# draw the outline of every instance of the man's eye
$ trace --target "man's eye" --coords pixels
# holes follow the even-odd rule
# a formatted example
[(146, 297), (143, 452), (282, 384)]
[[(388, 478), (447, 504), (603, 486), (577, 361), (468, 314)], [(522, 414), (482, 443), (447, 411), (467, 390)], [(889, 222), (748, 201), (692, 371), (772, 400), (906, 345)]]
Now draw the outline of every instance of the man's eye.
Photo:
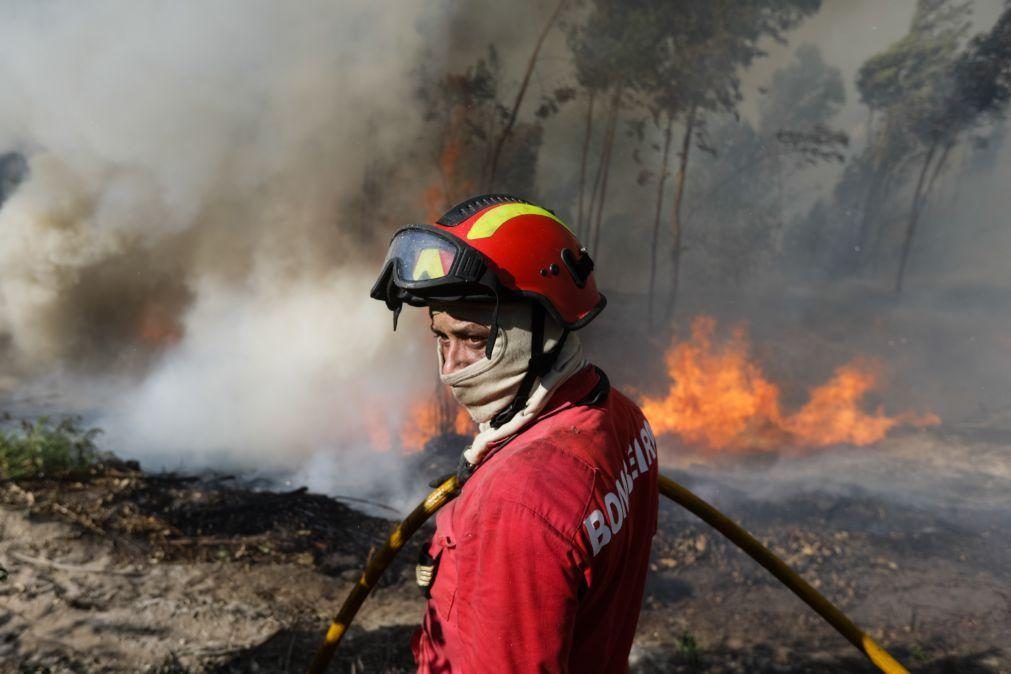
[(488, 339), (484, 337), (474, 336), (468, 338), (469, 343), (475, 345), (480, 345), (484, 344)]

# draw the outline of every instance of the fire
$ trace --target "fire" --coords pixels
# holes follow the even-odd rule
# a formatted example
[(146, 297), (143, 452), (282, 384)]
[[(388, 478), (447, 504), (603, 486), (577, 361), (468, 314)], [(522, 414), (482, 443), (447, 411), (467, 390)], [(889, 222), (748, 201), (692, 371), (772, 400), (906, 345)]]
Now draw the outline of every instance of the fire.
[(446, 419), (438, 404), (434, 404), (429, 400), (422, 400), (414, 403), (409, 409), (408, 417), (400, 430), (399, 437), (401, 447), (407, 450), (420, 450), (434, 437), (448, 433), (454, 433), (460, 435), (469, 435), (474, 433), (474, 423), (463, 408), (457, 408), (450, 418)]
[(407, 414), (400, 423), (391, 425), (388, 417), (375, 411), (366, 412), (364, 422), (367, 436), (371, 447), (378, 451), (391, 451), (396, 440), (400, 450), (410, 452), (422, 450), (431, 439), (445, 434), (472, 435), (476, 432), (476, 426), (466, 411), (455, 403), (444, 387), (440, 387), (436, 395), (417, 400), (409, 406)]
[(715, 342), (716, 321), (710, 317), (698, 317), (693, 321), (690, 341), (673, 344), (666, 354), (666, 370), (672, 381), (664, 398), (644, 398), (642, 408), (656, 432), (677, 434), (690, 445), (723, 452), (758, 451), (792, 448), (810, 448), (841, 444), (866, 445), (879, 441), (893, 428), (900, 425), (924, 426), (940, 423), (939, 418), (931, 414), (920, 416), (907, 412), (891, 418), (880, 408), (871, 413), (860, 408), (864, 396), (876, 388), (880, 368), (870, 360), (858, 359), (839, 367), (827, 382), (812, 389), (806, 404), (790, 415), (782, 410), (780, 388), (766, 377), (757, 363), (750, 359), (747, 335), (743, 327), (735, 328), (728, 340), (721, 344)]

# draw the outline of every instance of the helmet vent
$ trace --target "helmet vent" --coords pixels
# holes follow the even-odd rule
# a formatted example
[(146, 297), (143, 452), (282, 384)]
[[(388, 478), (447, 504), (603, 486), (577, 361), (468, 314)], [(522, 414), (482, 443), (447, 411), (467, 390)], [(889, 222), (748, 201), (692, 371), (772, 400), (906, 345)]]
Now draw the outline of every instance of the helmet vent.
[(453, 227), (460, 224), (479, 211), (490, 206), (505, 203), (530, 203), (522, 199), (508, 194), (487, 194), (471, 198), (453, 207), (437, 220), (436, 224)]
[[(587, 280), (595, 265), (593, 261), (585, 248), (580, 248), (580, 257), (576, 258), (575, 254), (568, 248), (563, 248), (561, 252), (561, 259), (572, 276), (577, 287), (584, 288)], [(557, 264), (552, 266), (557, 268)]]

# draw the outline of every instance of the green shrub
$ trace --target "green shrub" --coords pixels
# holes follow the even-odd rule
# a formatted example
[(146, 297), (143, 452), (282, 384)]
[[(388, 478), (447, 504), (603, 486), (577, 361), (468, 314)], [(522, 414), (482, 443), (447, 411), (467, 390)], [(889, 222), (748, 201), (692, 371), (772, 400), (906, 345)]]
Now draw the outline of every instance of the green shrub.
[(0, 430), (0, 479), (71, 478), (84, 476), (97, 461), (98, 455), (94, 440), (101, 431), (97, 429), (83, 429), (80, 417), (67, 417), (57, 423), (45, 416), (32, 421), (22, 421), (19, 428), (12, 430)]

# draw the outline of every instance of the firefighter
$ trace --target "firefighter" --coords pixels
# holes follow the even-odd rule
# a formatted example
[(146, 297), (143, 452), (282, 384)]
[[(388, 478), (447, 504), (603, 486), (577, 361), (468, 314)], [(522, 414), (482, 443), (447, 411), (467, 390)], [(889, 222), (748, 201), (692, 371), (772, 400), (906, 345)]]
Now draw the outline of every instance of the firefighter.
[(657, 455), (654, 435), (639, 408), (610, 385), (603, 371), (587, 362), (576, 332), (602, 311), (606, 300), (596, 287), (591, 257), (554, 213), (509, 195), (473, 197), (450, 210), (432, 225), (409, 225), (396, 233), (372, 294), (394, 312), (394, 327), (403, 304), (429, 308), (441, 379), (478, 424), (479, 432), (463, 453), (458, 474), (464, 484), (458, 497), (439, 513), (433, 539), (423, 547), (417, 578), (429, 597), (423, 623), (412, 639), (412, 650), (420, 673), (626, 672), (658, 518)]

